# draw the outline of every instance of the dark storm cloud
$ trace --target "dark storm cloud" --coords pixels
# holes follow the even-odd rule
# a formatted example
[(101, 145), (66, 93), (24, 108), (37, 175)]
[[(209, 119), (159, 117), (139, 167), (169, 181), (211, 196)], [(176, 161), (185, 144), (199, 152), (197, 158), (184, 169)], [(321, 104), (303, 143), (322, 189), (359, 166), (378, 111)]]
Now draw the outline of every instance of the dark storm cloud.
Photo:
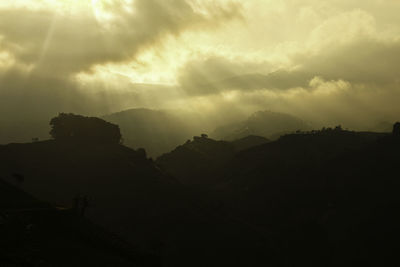
[(383, 85), (399, 81), (400, 67), (400, 40), (385, 41), (369, 38), (367, 39), (361, 39), (347, 45), (327, 48), (316, 56), (310, 57), (306, 55), (299, 55), (296, 59), (297, 63), (303, 62), (303, 69), (313, 73), (317, 76), (322, 76), (328, 79), (343, 79), (355, 83)]
[[(240, 6), (232, 4), (215, 4), (203, 6), (210, 11), (206, 14), (196, 11), (188, 1), (182, 0), (134, 0), (128, 9), (117, 1), (108, 2), (107, 11), (116, 16), (110, 20), (100, 20), (91, 12), (84, 11), (76, 13), (60, 12), (49, 9), (42, 10), (23, 8), (0, 8), (0, 53), (8, 55), (5, 62), (0, 62), (0, 121), (2, 126), (0, 142), (29, 140), (29, 136), (37, 134), (43, 136), (48, 120), (59, 112), (71, 112), (95, 115), (143, 104), (143, 97), (133, 91), (107, 91), (101, 86), (84, 91), (73, 75), (82, 72), (91, 72), (91, 67), (108, 62), (122, 62), (134, 59), (141, 50), (159, 45), (167, 36), (177, 36), (188, 29), (202, 30), (217, 26), (221, 23), (240, 16)], [(41, 129), (25, 134), (20, 130), (27, 124), (41, 125)]]
[[(266, 109), (297, 114), (306, 119), (340, 122), (351, 116), (351, 123), (378, 117), (394, 118), (400, 113), (397, 101), (399, 94), (400, 46), (398, 17), (394, 11), (400, 5), (394, 0), (390, 7), (378, 0), (365, 1), (351, 0), (336, 0), (328, 3), (314, 0), (243, 1), (241, 6), (228, 0), (215, 1), (179, 0), (101, 0), (97, 2), (103, 11), (115, 16), (108, 18), (91, 9), (89, 1), (71, 3), (79, 8), (52, 11), (53, 6), (64, 1), (24, 1), (28, 4), (23, 8), (13, 8), (6, 4), (0, 4), (0, 122), (9, 122), (7, 129), (0, 129), (0, 135), (13, 137), (13, 133), (22, 133), (20, 124), (40, 120), (47, 130), (48, 119), (61, 111), (97, 115), (131, 107), (168, 108), (183, 107), (202, 114), (208, 119), (221, 115), (221, 121), (226, 119), (225, 114), (247, 114), (253, 111)], [(165, 85), (137, 85), (141, 82), (160, 83)], [(28, 3), (40, 3), (34, 8)], [(238, 23), (227, 23), (237, 19)], [(47, 8), (43, 3), (51, 3)]]
[(116, 19), (109, 21), (98, 21), (94, 14), (83, 13), (76, 16), (69, 14), (56, 14), (50, 11), (40, 11), (25, 9), (6, 9), (0, 10), (0, 35), (3, 36), (2, 49), (8, 50), (20, 61), (34, 64), (37, 71), (42, 72), (46, 75), (67, 74), (89, 69), (93, 65), (107, 62), (124, 61), (132, 59), (139, 50), (158, 43), (167, 35), (178, 35), (187, 28), (200, 26), (206, 27), (211, 25), (215, 26), (224, 21), (240, 16), (240, 7), (236, 5), (213, 5), (213, 12), (207, 16), (195, 11), (189, 3), (183, 0), (136, 0), (131, 3), (133, 12), (130, 12), (120, 4), (109, 5), (108, 11), (116, 15)]

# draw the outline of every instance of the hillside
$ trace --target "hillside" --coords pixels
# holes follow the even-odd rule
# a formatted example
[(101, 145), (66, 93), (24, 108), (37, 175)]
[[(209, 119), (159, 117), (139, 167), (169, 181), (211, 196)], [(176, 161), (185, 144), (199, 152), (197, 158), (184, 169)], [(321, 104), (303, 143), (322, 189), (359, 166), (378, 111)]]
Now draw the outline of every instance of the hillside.
[(48, 203), (40, 201), (19, 189), (7, 183), (0, 179), (0, 266), (87, 266), (91, 265), (102, 266), (156, 266), (158, 260), (156, 255), (147, 254), (135, 248), (115, 235), (94, 224), (86, 219), (78, 216), (73, 210), (55, 208)]
[[(235, 264), (244, 265), (249, 263), (253, 266), (264, 266), (271, 258), (264, 259), (266, 242), (254, 229), (216, 213), (205, 206), (191, 192), (158, 169), (153, 162), (145, 158), (142, 153), (120, 145), (84, 144), (63, 143), (52, 140), (41, 142), (0, 146), (0, 172), (2, 177), (11, 182), (15, 180), (13, 173), (25, 178), (19, 186), (36, 197), (48, 200), (53, 204), (59, 206), (72, 207), (73, 198), (78, 194), (89, 197), (89, 203), (85, 217), (121, 236), (142, 249), (156, 252), (160, 255), (164, 266), (207, 266), (211, 261), (218, 265), (226, 264), (231, 265)], [(244, 247), (240, 244), (249, 244)]]
[(220, 182), (221, 173), (226, 166), (225, 166), (233, 157), (237, 152), (269, 142), (269, 140), (265, 138), (257, 136), (248, 136), (231, 142), (214, 140), (205, 135), (201, 136), (195, 136), (192, 141), (188, 140), (185, 144), (179, 146), (170, 152), (164, 154), (157, 158), (156, 162), (161, 168), (184, 184), (189, 185), (193, 187), (197, 187), (197, 189), (214, 185)]
[(338, 129), (295, 134), (283, 136), (279, 140), (249, 149), (237, 154), (229, 163), (224, 176), (225, 182), (214, 188), (214, 195), (221, 203), (221, 210), (254, 226), (265, 230), (271, 238), (277, 253), (288, 261), (285, 266), (370, 266), (382, 264), (382, 259), (389, 261), (395, 257), (393, 248), (398, 248), (397, 241), (400, 235), (397, 225), (400, 221), (399, 212), (400, 199), (397, 192), (400, 188), (400, 184), (395, 174), (400, 172), (400, 159), (397, 155), (400, 148), (399, 139), (383, 134), (349, 132)]
[(221, 169), (228, 160), (232, 158), (235, 152), (235, 148), (233, 144), (225, 141), (216, 141), (205, 136), (199, 137), (195, 136), (192, 141), (188, 141), (184, 144), (179, 146), (172, 151), (157, 158), (156, 163), (163, 169), (181, 182), (186, 185), (199, 186), (208, 186), (217, 182)]
[(269, 111), (258, 111), (247, 118), (246, 120), (217, 128), (212, 134), (213, 138), (232, 141), (238, 139), (251, 135), (261, 136), (273, 140), (279, 138), (279, 136), (284, 134), (294, 132), (298, 130), (311, 130), (310, 126), (305, 122), (291, 115)]
[(39, 200), (33, 197), (14, 186), (7, 183), (0, 178), (0, 211), (11, 209), (24, 209), (47, 208), (52, 207), (47, 203)]
[(233, 147), (234, 145), (236, 152), (244, 150), (270, 142), (270, 140), (264, 137), (252, 135), (250, 135), (245, 137), (232, 141)]
[[(206, 135), (197, 136), (158, 158), (156, 162), (147, 158), (143, 150), (134, 150), (118, 143), (92, 142), (90, 137), (82, 139), (68, 133), (68, 138), (21, 144), (0, 145), (0, 175), (7, 183), (0, 182), (0, 206), (2, 215), (8, 209), (39, 209), (43, 211), (17, 217), (28, 219), (29, 224), (42, 225), (30, 241), (23, 230), (27, 223), (15, 230), (8, 230), (14, 223), (8, 224), (5, 233), (8, 241), (16, 234), (21, 237), (22, 250), (39, 250), (39, 258), (51, 262), (60, 257), (57, 248), (76, 254), (72, 261), (102, 250), (102, 263), (124, 266), (132, 260), (140, 265), (186, 266), (242, 266), (346, 266), (378, 264), (381, 258), (393, 259), (396, 238), (400, 237), (397, 225), (400, 221), (398, 209), (400, 202), (397, 192), (400, 187), (395, 174), (400, 172), (398, 153), (400, 146), (399, 136), (382, 133), (346, 131), (339, 127), (284, 135), (272, 142), (263, 137), (250, 136), (230, 142), (213, 140)], [(78, 195), (89, 200), (86, 210), (79, 216), (71, 212)], [(394, 133), (400, 133), (400, 124), (395, 127)], [(8, 259), (13, 258), (11, 250), (7, 250)], [(49, 248), (48, 243), (60, 244)], [(11, 240), (1, 244), (6, 247)], [(116, 236), (127, 240), (129, 245)], [(35, 199), (46, 199), (47, 203)], [(353, 247), (359, 248), (354, 254)]]
[[(232, 142), (216, 141), (205, 136), (197, 137), (172, 151), (158, 158), (157, 163), (169, 173), (198, 192), (203, 197), (202, 201), (216, 212), (248, 226), (267, 238), (272, 254), (285, 262), (277, 261), (284, 266), (354, 266), (367, 265), (371, 262), (377, 265), (382, 257), (393, 258), (395, 253), (390, 249), (396, 247), (394, 241), (400, 234), (396, 226), (400, 221), (398, 206), (400, 201), (397, 193), (400, 187), (395, 174), (400, 172), (400, 159), (396, 155), (400, 148), (399, 139), (387, 134), (368, 132), (356, 132), (344, 130), (339, 127), (285, 135), (273, 142), (265, 142), (258, 137), (251, 137)], [(246, 149), (236, 149), (234, 144), (241, 144), (245, 139), (263, 141)], [(360, 250), (353, 254), (354, 246)]]

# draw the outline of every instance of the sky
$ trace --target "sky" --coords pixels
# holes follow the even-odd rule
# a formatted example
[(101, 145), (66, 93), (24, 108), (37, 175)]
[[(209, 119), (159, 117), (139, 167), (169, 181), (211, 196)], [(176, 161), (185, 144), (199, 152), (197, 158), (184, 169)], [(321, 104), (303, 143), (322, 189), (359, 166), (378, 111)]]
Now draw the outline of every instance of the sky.
[(244, 116), (258, 110), (268, 110), (292, 114), (319, 126), (339, 124), (356, 129), (365, 129), (379, 123), (400, 120), (400, 30), (400, 0), (390, 0), (197, 0), (16, 0), (0, 2), (0, 124), (4, 128), (18, 130), (36, 121), (47, 121), (59, 112), (71, 112), (97, 116), (130, 108), (172, 109), (227, 121)]

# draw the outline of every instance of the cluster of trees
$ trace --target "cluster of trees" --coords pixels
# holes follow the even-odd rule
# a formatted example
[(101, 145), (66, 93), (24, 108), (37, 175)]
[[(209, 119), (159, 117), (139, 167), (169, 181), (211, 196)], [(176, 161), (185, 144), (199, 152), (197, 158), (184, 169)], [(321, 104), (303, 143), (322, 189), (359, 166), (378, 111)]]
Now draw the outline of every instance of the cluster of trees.
[(122, 142), (122, 136), (120, 132), (119, 126), (95, 117), (87, 117), (70, 113), (61, 113), (56, 117), (52, 118), (50, 122), (51, 128), (50, 134), (55, 140), (62, 141), (70, 141), (86, 143), (105, 143), (118, 144)]
[(295, 134), (307, 134), (305, 135), (313, 134), (330, 133), (335, 132), (339, 132), (348, 131), (343, 129), (341, 125), (338, 125), (333, 128), (329, 127), (324, 127), (320, 130), (303, 131), (299, 130), (296, 131)]

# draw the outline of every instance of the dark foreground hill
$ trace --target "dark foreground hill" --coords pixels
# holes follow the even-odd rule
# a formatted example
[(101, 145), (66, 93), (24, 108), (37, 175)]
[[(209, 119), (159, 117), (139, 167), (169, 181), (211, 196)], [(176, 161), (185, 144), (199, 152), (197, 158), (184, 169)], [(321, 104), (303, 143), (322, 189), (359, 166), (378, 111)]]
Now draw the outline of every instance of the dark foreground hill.
[(275, 250), (286, 266), (391, 266), (391, 261), (396, 260), (396, 252), (400, 247), (398, 243), (400, 232), (398, 226), (400, 222), (400, 182), (399, 178), (400, 168), (400, 138), (395, 136), (366, 133), (349, 132), (337, 129), (307, 133), (302, 133), (284, 136), (277, 141), (249, 149), (237, 154), (226, 169), (225, 182), (215, 188), (215, 195), (220, 201), (221, 210), (254, 226), (265, 231), (271, 238)]
[(254, 135), (251, 135), (232, 141), (233, 146), (234, 146), (236, 151), (238, 152), (244, 150), (270, 142), (270, 140), (264, 137)]
[[(235, 142), (215, 141), (205, 135), (197, 137), (157, 160), (160, 168), (140, 150), (136, 151), (118, 144), (83, 143), (52, 141), (0, 146), (0, 175), (38, 198), (48, 200), (55, 206), (71, 207), (77, 195), (88, 196), (89, 204), (81, 221), (89, 219), (127, 239), (142, 251), (150, 251), (152, 255), (158, 255), (162, 266), (389, 266), (396, 258), (398, 249), (400, 214), (399, 180), (400, 166), (400, 127), (398, 123), (393, 135), (344, 131), (340, 127), (286, 135), (273, 142), (259, 143), (262, 139), (253, 137)], [(50, 226), (67, 221), (72, 217), (56, 217), (45, 222), (45, 229), (53, 229), (43, 235), (54, 235), (55, 244), (66, 237), (62, 234), (57, 235), (58, 228), (72, 237), (75, 230)], [(7, 205), (48, 205), (16, 191), (3, 192), (6, 197), (17, 196), (18, 201), (1, 201)], [(90, 247), (75, 245), (82, 250), (76, 254), (78, 259), (95, 251)], [(176, 177), (163, 173), (167, 166)], [(40, 220), (49, 216), (45, 214), (34, 217)], [(88, 228), (84, 228), (83, 232), (91, 232)]]
[(157, 163), (184, 183), (189, 184), (192, 188), (199, 189), (204, 201), (217, 212), (242, 223), (254, 229), (268, 240), (268, 250), (279, 259), (271, 266), (390, 266), (390, 262), (395, 259), (396, 249), (400, 248), (396, 241), (400, 236), (400, 231), (397, 226), (400, 222), (400, 180), (398, 179), (400, 171), (400, 138), (389, 134), (345, 131), (338, 127), (321, 130), (285, 135), (276, 141), (263, 144), (239, 151), (235, 150), (234, 143), (209, 139), (205, 136), (196, 138), (157, 159)]
[(138, 250), (115, 235), (94, 224), (88, 220), (79, 216), (72, 210), (55, 208), (48, 203), (38, 200), (19, 189), (6, 183), (0, 178), (0, 266), (158, 266), (159, 260), (158, 255), (147, 254)]
[[(152, 251), (160, 256), (163, 266), (245, 266), (264, 266), (274, 258), (267, 248), (268, 241), (254, 229), (245, 224), (224, 216), (200, 204), (187, 189), (160, 171), (153, 162), (145, 158), (143, 153), (115, 144), (104, 145), (100, 144), (79, 144), (51, 141), (24, 144), (13, 144), (0, 146), (0, 174), (9, 181), (17, 180), (20, 187), (40, 199), (45, 199), (58, 206), (71, 207), (76, 195), (88, 196), (89, 202), (85, 216), (96, 223), (128, 240), (145, 251)], [(82, 254), (86, 249), (82, 248)]]

